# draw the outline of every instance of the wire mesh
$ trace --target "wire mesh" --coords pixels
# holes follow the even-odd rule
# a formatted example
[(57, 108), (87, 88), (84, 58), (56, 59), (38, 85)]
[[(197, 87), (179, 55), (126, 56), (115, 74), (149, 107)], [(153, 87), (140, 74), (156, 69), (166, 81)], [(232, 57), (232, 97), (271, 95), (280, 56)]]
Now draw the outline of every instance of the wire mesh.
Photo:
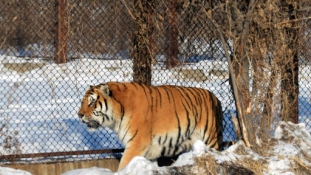
[[(103, 128), (93, 133), (87, 131), (86, 126), (79, 121), (77, 114), (82, 97), (88, 86), (110, 81), (133, 81), (133, 65), (131, 54), (133, 50), (133, 29), (135, 18), (135, 1), (93, 0), (94, 1), (68, 0), (64, 5), (64, 13), (60, 15), (60, 1), (51, 0), (33, 1), (26, 1), (22, 0), (10, 1), (0, 0), (0, 7), (0, 100), (0, 142), (4, 144), (0, 145), (0, 155), (12, 155), (62, 152), (62, 156), (68, 156), (65, 152), (95, 150), (118, 149), (123, 148), (115, 133), (108, 129)], [(213, 1), (172, 1), (162, 2), (155, 3), (154, 15), (150, 17), (153, 23), (152, 46), (151, 51), (153, 56), (152, 73), (152, 85), (169, 84), (205, 88), (215, 93), (222, 103), (224, 115), (224, 141), (233, 141), (237, 140), (231, 120), (231, 114), (236, 112), (229, 82), (228, 66), (222, 44), (215, 33), (215, 29), (203, 13), (201, 6), (207, 7), (218, 5)], [(307, 124), (311, 130), (310, 111), (311, 113), (310, 82), (311, 39), (310, 30), (311, 23), (309, 19), (307, 29), (303, 35), (305, 43), (305, 48), (301, 54), (299, 74), (300, 93), (299, 98), (299, 121)], [(56, 58), (61, 56), (57, 53), (64, 48), (66, 63), (56, 64)], [(72, 156), (69, 158), (84, 158), (106, 156), (106, 155), (88, 155)], [(62, 31), (58, 31), (60, 25), (65, 25)], [(173, 62), (168, 61), (169, 56)]]

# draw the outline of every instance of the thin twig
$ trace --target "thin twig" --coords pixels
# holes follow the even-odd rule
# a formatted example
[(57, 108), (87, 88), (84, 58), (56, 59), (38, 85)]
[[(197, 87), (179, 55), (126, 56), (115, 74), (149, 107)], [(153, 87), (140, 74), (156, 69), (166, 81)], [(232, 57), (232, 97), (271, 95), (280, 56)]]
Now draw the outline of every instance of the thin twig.
[(6, 30), (5, 38), (4, 39), (0, 46), (1, 49), (4, 45), (5, 45), (8, 34), (8, 30)]
[(121, 0), (121, 1), (124, 5), (132, 19), (135, 20), (136, 20), (135, 16), (133, 15), (131, 11), (128, 7), (124, 0)]
[(288, 23), (302, 21), (303, 20), (307, 20), (311, 19), (311, 17), (307, 17), (303, 18), (299, 18), (285, 21), (281, 22), (280, 22), (274, 25), (280, 25)]

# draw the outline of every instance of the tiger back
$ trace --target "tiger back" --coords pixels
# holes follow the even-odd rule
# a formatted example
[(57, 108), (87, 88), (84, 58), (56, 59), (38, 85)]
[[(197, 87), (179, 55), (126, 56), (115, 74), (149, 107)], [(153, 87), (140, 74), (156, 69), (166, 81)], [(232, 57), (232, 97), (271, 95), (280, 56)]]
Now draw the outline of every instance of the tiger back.
[(91, 129), (96, 129), (101, 126), (110, 128), (115, 131), (125, 147), (125, 150), (118, 168), (121, 169), (125, 167), (134, 156), (142, 156), (148, 159), (153, 160), (165, 156), (174, 156), (186, 151), (190, 150), (195, 141), (201, 140), (208, 146), (212, 148), (219, 149), (222, 144), (222, 111), (221, 104), (214, 94), (206, 89), (166, 85), (160, 86), (148, 86), (137, 83), (126, 83), (111, 82), (90, 87), (84, 97), (78, 114), (82, 121)]

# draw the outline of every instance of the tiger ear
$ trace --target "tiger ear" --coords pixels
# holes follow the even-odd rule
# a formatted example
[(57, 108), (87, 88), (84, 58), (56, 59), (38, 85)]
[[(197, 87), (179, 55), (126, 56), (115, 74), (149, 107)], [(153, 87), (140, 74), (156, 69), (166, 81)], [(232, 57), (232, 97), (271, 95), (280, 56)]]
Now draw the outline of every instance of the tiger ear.
[(108, 96), (112, 96), (112, 91), (110, 90), (108, 85), (106, 84), (102, 84), (101, 87), (103, 93)]
[(94, 86), (90, 85), (89, 84), (88, 91), (94, 88)]

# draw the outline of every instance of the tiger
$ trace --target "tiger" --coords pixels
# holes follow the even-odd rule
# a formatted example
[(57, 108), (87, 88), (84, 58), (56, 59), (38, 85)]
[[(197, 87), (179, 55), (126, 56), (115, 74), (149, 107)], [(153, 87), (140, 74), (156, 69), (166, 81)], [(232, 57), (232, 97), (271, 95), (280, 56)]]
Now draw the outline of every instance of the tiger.
[(119, 139), (122, 143), (124, 147), (124, 152), (119, 164), (118, 170), (122, 169), (136, 156), (142, 156), (154, 162), (158, 157), (169, 157), (177, 155), (190, 150), (196, 140), (202, 140), (208, 147), (216, 149), (221, 149), (222, 141), (222, 120), (223, 120), (221, 103), (213, 93), (207, 90), (200, 88), (186, 87), (169, 85), (153, 86), (148, 86), (140, 83), (130, 82), (108, 82), (89, 87), (85, 94), (81, 103), (81, 107), (77, 113), (81, 121), (86, 124), (88, 129), (95, 130), (101, 127), (108, 127), (117, 133)]

